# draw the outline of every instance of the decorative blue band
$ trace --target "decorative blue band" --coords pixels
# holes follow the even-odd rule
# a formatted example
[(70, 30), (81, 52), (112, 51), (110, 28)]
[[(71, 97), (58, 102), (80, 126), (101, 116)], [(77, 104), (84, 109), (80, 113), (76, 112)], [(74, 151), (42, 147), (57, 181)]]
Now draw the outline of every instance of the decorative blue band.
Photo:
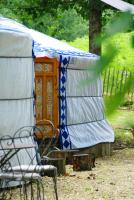
[(60, 140), (61, 148), (64, 149), (71, 149), (71, 143), (67, 127), (67, 110), (66, 93), (66, 89), (67, 73), (67, 67), (69, 63), (70, 57), (60, 56), (60, 65), (59, 72), (60, 70), (59, 79), (59, 106), (60, 128)]

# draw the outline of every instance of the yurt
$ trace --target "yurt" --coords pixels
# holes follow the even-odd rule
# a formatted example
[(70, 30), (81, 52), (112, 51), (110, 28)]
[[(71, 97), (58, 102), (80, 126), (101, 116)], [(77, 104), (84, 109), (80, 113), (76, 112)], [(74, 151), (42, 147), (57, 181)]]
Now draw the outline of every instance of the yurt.
[[(0, 96), (0, 133), (8, 134), (15, 131), (22, 126), (36, 124), (43, 119), (47, 119), (52, 121), (56, 127), (60, 128), (60, 145), (62, 149), (73, 149), (89, 147), (101, 143), (109, 143), (114, 141), (114, 133), (111, 127), (105, 118), (104, 109), (103, 94), (101, 77), (85, 86), (81, 87), (81, 82), (89, 77), (88, 68), (99, 59), (99, 56), (79, 50), (70, 46), (65, 43), (34, 30), (28, 28), (12, 20), (1, 17), (0, 20)], [(27, 41), (27, 37), (32, 38), (32, 42)], [(36, 96), (36, 105), (34, 102), (34, 93)]]

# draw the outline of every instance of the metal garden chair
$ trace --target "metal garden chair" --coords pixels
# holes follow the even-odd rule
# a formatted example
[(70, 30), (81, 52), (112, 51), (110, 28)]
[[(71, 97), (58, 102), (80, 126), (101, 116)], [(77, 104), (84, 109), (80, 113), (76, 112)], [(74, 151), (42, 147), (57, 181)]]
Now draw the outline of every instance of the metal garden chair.
[[(30, 173), (26, 171), (25, 174), (21, 169), (17, 172), (13, 170), (14, 165), (22, 166), (21, 165), (21, 160), (20, 160), (18, 155), (19, 151), (21, 151), (20, 145), (16, 145), (15, 143), (16, 143), (14, 138), (9, 136), (4, 136), (0, 138), (0, 186), (0, 199), (3, 200), (12, 199), (13, 193), (14, 193), (13, 186), (20, 186), (19, 189), (19, 198), (25, 200), (29, 199), (29, 195), (30, 195), (30, 199), (32, 200), (36, 199), (43, 200), (45, 199), (44, 194), (44, 190), (41, 178), (40, 174), (35, 172), (31, 172)], [(36, 196), (32, 195), (35, 193), (34, 192), (33, 183), (37, 189), (37, 191)], [(27, 183), (29, 183), (31, 187), (27, 187)], [(29, 149), (30, 147), (31, 146), (27, 145)], [(26, 147), (26, 143), (24, 146)], [(31, 148), (33, 148), (32, 144)], [(27, 193), (31, 192), (30, 193), (30, 194)], [(30, 188), (29, 190), (27, 189)]]
[[(51, 165), (42, 165), (41, 162), (40, 152), (40, 148), (41, 142), (40, 145), (37, 145), (36, 138), (36, 133), (38, 133), (42, 134), (42, 130), (35, 126), (25, 126), (16, 131), (13, 138), (14, 138), (14, 143), (15, 149), (18, 144), (17, 144), (18, 142), (20, 146), (25, 145), (30, 143), (35, 145), (34, 148), (30, 149), (28, 148), (22, 149), (15, 155), (18, 162), (18, 165), (12, 166), (12, 168), (8, 168), (8, 172), (12, 171), (15, 173), (28, 174), (26, 173), (36, 174), (36, 173), (42, 176), (48, 175), (49, 173), (53, 177), (54, 187), (55, 194), (56, 200), (58, 199), (57, 188), (57, 168)], [(43, 194), (42, 198), (38, 189), (38, 195), (39, 193), (38, 199), (44, 200), (44, 196)], [(43, 136), (42, 141), (47, 138), (44, 136)], [(22, 156), (21, 152), (22, 150), (23, 154)], [(32, 190), (32, 186), (31, 184), (31, 188)], [(42, 187), (38, 187), (39, 189)], [(25, 161), (28, 160), (28, 162)], [(23, 157), (24, 155), (24, 159)]]

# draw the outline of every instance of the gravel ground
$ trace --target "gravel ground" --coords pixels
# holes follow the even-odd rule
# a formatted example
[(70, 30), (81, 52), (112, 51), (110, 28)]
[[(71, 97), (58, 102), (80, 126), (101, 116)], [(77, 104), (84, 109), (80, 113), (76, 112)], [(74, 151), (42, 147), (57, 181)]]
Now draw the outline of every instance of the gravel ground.
[[(67, 170), (66, 176), (62, 176), (58, 177), (58, 190), (59, 200), (130, 200), (134, 199), (134, 149), (125, 149), (123, 150), (116, 150), (111, 157), (107, 157), (96, 159), (96, 167), (91, 171), (73, 172), (72, 166), (66, 166)], [(52, 178), (48, 177), (43, 178), (45, 190), (46, 200), (54, 200), (53, 183)], [(14, 196), (13, 200), (17, 200), (18, 198)]]
[[(111, 157), (100, 158), (96, 160), (96, 166), (92, 171), (78, 172), (73, 172), (72, 170), (72, 166), (67, 166), (67, 176), (64, 176), (58, 177), (58, 186), (59, 200), (130, 200), (134, 199), (134, 149), (123, 149), (125, 150), (115, 151)], [(55, 198), (53, 198), (49, 196), (51, 191), (47, 190), (46, 192), (48, 196), (47, 195), (47, 200), (51, 200)], [(48, 181), (49, 184), (50, 179), (49, 177), (45, 182)]]

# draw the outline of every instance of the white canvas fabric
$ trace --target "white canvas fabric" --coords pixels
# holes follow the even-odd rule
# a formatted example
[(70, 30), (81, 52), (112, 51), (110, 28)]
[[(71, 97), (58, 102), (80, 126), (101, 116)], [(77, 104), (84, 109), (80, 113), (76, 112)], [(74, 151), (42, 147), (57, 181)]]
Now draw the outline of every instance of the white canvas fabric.
[(0, 99), (16, 99), (29, 98), (33, 96), (33, 74), (32, 70), (33, 62), (32, 58), (0, 58)]
[(25, 100), (26, 99), (22, 100), (8, 100), (0, 101), (0, 137), (6, 135), (14, 136), (15, 131), (24, 126), (31, 126), (34, 124), (33, 117), (33, 99), (28, 100), (30, 99)]
[(34, 124), (33, 115), (33, 84), (34, 74), (33, 69), (32, 46), (32, 39), (29, 34), (17, 32), (13, 32), (0, 30), (0, 46), (3, 48), (0, 48), (0, 126), (0, 135), (7, 134), (13, 134), (14, 131), (21, 127), (25, 125), (29, 125), (30, 126)]
[[(92, 71), (90, 71), (90, 68), (95, 60), (91, 62), (92, 61), (88, 58), (85, 59), (76, 57), (77, 58), (73, 58), (73, 63), (71, 60), (67, 67), (66, 93), (67, 115), (67, 126), (70, 139), (71, 143), (71, 149), (78, 148), (82, 148), (92, 146), (98, 143), (105, 142), (114, 142), (114, 133), (108, 122), (106, 121), (104, 113), (103, 90), (102, 82), (100, 76), (97, 80), (91, 81), (90, 78), (88, 82), (88, 77), (92, 78)], [(82, 83), (87, 80), (86, 86)], [(88, 68), (89, 70), (87, 70), (87, 66)]]
[[(90, 75), (90, 70), (89, 72), (86, 70), (85, 69), (81, 70), (73, 68), (67, 68), (67, 79), (66, 92), (66, 96), (94, 96), (102, 96), (103, 91), (102, 90), (102, 83), (101, 78), (99, 78), (96, 80), (89, 82), (88, 79)], [(86, 85), (85, 82), (85, 81), (87, 81)], [(73, 88), (72, 86), (73, 84)]]
[(113, 130), (112, 130), (110, 125), (109, 124), (106, 120), (101, 120), (103, 121), (98, 121), (85, 124), (76, 125), (68, 126), (69, 135), (70, 135), (72, 149), (82, 148), (87, 147), (89, 147), (102, 142), (113, 142), (114, 138), (113, 137)]
[(121, 0), (111, 0), (113, 1), (109, 0), (100, 0), (103, 2), (113, 7), (119, 9), (117, 10), (126, 11), (130, 11), (133, 15), (134, 13), (134, 5), (131, 4)]
[(93, 97), (70, 97), (72, 98), (67, 98), (67, 123), (68, 125), (75, 124), (79, 124), (97, 121), (104, 119), (104, 110), (103, 99), (100, 97), (97, 98)]
[[(39, 32), (32, 29), (30, 29), (26, 27), (21, 24), (20, 24), (13, 20), (7, 19), (2, 17), (1, 16), (0, 21), (1, 28), (5, 29), (6, 27), (7, 31), (15, 30), (13, 31), (21, 31), (23, 33), (28, 33), (34, 40), (36, 42), (42, 45), (42, 48), (45, 44), (45, 48), (50, 48), (55, 47), (55, 49), (58, 49), (62, 51), (64, 50), (69, 51), (77, 51), (79, 52), (80, 50), (70, 46), (70, 45), (67, 44), (51, 37), (42, 33)], [(27, 40), (26, 37), (25, 40)], [(9, 41), (10, 43), (10, 40)], [(40, 52), (41, 54), (41, 51)], [(44, 53), (45, 55), (45, 52)]]
[[(4, 56), (15, 57), (19, 56), (22, 57), (26, 56), (27, 57), (32, 56), (32, 42), (33, 42), (31, 37), (30, 34), (24, 32), (7, 30), (2, 30), (2, 24), (0, 23), (0, 56)], [(2, 22), (1, 19), (0, 22)]]

